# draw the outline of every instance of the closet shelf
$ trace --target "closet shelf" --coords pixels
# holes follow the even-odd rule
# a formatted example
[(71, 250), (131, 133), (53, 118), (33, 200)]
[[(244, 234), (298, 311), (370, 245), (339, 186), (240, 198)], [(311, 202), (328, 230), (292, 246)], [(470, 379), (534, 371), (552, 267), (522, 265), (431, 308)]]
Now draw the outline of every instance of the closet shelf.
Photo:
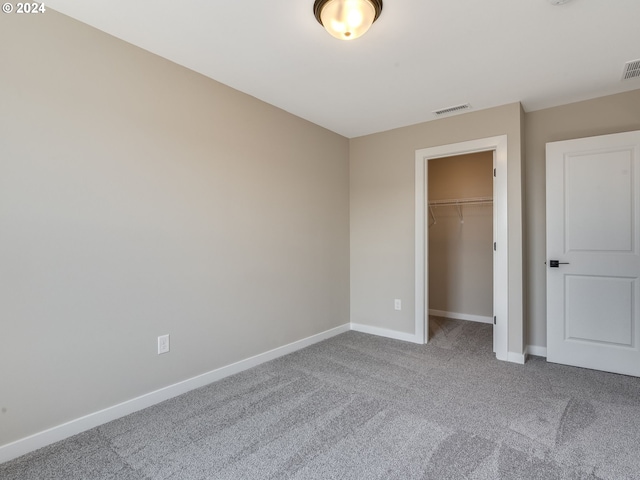
[(493, 204), (493, 197), (472, 197), (470, 198), (453, 199), (439, 200), (433, 200), (428, 202), (428, 206), (446, 206), (469, 205), (476, 205)]
[(470, 198), (438, 200), (429, 201), (428, 204), (429, 210), (432, 221), (429, 225), (429, 227), (437, 223), (436, 218), (433, 212), (433, 207), (444, 206), (455, 206), (457, 209), (458, 215), (460, 219), (460, 223), (464, 224), (464, 219), (461, 207), (467, 205), (493, 205), (493, 197), (468, 197)]

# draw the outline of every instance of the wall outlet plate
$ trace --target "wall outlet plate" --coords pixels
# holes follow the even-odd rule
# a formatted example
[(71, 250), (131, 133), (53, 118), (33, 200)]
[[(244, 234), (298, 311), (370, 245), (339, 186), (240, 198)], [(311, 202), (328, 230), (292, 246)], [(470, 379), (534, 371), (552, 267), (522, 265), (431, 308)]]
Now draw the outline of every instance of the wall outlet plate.
[(168, 353), (170, 349), (170, 345), (169, 336), (167, 333), (167, 335), (163, 335), (158, 337), (158, 354)]
[(401, 300), (399, 299), (395, 299), (394, 302), (394, 306), (395, 310), (401, 310), (402, 306), (401, 304)]

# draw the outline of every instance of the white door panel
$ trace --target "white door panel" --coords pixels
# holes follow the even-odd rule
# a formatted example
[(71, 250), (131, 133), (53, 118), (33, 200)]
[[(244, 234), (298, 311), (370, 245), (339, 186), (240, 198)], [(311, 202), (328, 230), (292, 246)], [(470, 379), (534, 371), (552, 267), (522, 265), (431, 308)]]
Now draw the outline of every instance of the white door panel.
[[(623, 133), (547, 144), (547, 361), (640, 376), (640, 175), (640, 132)], [(559, 261), (559, 266), (551, 266), (551, 260)]]
[(567, 155), (565, 160), (566, 238), (566, 251), (630, 251), (632, 247), (632, 174), (632, 151), (624, 150), (596, 154), (576, 155)]
[[(565, 319), (566, 330), (565, 337), (566, 341), (587, 342), (597, 344), (633, 347), (634, 343), (633, 335), (634, 291), (637, 287), (634, 279), (627, 278), (604, 277), (581, 275), (565, 275), (565, 300), (566, 304)], [(587, 302), (582, 299), (598, 297), (598, 302)]]

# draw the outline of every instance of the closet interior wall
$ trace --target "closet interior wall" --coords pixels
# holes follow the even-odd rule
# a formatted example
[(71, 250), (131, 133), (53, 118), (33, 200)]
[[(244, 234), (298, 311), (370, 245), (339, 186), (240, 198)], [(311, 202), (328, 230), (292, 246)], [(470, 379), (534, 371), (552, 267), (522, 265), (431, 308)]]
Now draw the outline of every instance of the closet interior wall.
[[(429, 244), (428, 260), (429, 272), (429, 314), (477, 321), (492, 322), (493, 310), (493, 151), (428, 160)], [(463, 203), (472, 199), (472, 203)]]

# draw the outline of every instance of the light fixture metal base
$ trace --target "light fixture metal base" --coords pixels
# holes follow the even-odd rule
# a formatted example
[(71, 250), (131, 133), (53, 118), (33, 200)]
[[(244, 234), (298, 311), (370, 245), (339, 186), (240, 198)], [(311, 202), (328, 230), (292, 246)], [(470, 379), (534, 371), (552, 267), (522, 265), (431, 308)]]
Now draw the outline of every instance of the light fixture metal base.
[[(324, 26), (321, 20), (321, 14), (323, 7), (331, 0), (315, 0), (313, 8), (315, 18), (320, 24)], [(383, 4), (382, 0), (368, 0), (373, 6), (375, 10), (374, 23), (379, 16), (383, 8)]]

